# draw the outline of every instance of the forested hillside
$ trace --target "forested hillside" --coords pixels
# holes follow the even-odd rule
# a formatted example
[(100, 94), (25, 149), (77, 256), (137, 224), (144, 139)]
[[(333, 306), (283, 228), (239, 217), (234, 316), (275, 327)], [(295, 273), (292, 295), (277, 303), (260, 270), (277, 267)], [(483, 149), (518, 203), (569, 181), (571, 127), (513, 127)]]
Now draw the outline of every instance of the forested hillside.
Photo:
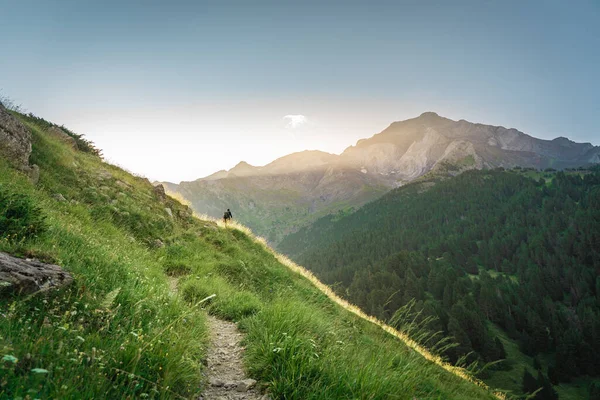
[[(531, 373), (539, 370), (537, 382), (526, 369), (519, 372), (519, 383), (510, 382), (510, 388), (528, 391), (544, 386), (537, 398), (556, 398), (550, 386), (582, 376), (599, 376), (600, 370), (600, 318), (600, 168), (590, 170), (539, 173), (521, 170), (470, 171), (443, 182), (425, 181), (411, 184), (390, 193), (350, 215), (330, 216), (286, 239), (279, 248), (313, 271), (327, 283), (336, 285), (338, 291), (368, 312), (383, 318), (390, 318), (398, 308), (414, 300), (423, 317), (433, 316), (428, 329), (450, 335), (460, 344), (445, 353), (453, 361), (468, 353), (468, 359), (486, 362), (507, 358), (509, 360), (491, 368), (488, 378), (514, 367), (504, 345), (514, 340), (526, 356), (534, 357)], [(499, 340), (505, 334), (512, 340)]]

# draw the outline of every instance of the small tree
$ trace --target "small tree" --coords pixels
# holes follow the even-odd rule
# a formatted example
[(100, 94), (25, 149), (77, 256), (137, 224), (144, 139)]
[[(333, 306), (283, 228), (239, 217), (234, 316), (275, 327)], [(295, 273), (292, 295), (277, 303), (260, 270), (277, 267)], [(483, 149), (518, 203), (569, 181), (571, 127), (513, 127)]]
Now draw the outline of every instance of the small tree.
[(525, 393), (531, 393), (535, 392), (538, 388), (538, 383), (537, 381), (530, 372), (526, 369), (525, 368), (522, 380), (522, 391)]

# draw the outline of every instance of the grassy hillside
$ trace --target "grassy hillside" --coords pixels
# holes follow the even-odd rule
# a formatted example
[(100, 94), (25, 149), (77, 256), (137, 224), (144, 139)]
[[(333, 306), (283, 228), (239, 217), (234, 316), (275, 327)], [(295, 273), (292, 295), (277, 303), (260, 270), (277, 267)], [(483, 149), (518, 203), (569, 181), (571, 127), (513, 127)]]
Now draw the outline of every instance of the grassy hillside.
[(358, 171), (343, 171), (312, 170), (303, 172), (239, 177), (234, 176), (216, 180), (199, 180), (177, 184), (165, 183), (165, 189), (186, 199), (197, 213), (220, 219), (227, 208), (232, 210), (236, 219), (273, 244), (277, 244), (286, 236), (324, 216), (342, 209), (357, 208), (387, 192), (389, 188), (374, 180), (370, 180)]
[[(101, 161), (96, 155), (73, 150), (44, 134), (45, 123), (17, 114), (34, 135), (32, 162), (40, 166), (40, 181), (36, 187), (0, 159), (0, 217), (11, 217), (10, 230), (0, 231), (0, 251), (59, 264), (75, 275), (73, 286), (43, 295), (0, 298), (0, 398), (69, 398), (195, 398), (203, 389), (202, 369), (208, 343), (205, 313), (238, 322), (246, 337), (245, 362), (251, 376), (274, 398), (299, 399), (444, 399), (493, 398), (488, 391), (461, 377), (465, 372), (427, 360), (422, 354), (436, 361), (425, 349), (408, 347), (404, 341), (340, 306), (298, 271), (283, 265), (269, 249), (239, 228), (220, 228), (216, 223), (193, 218), (186, 207), (157, 193), (149, 182)], [(204, 300), (211, 294), (217, 294), (210, 302)]]

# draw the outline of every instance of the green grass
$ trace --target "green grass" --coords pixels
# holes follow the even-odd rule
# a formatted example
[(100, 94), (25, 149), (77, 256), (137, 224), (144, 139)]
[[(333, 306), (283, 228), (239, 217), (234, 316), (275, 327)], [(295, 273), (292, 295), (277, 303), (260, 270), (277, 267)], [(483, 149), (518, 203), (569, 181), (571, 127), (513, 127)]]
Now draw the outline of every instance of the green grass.
[[(187, 208), (171, 199), (159, 200), (149, 182), (103, 162), (95, 156), (71, 150), (47, 136), (35, 121), (20, 115), (34, 134), (32, 161), (40, 166), (41, 178), (36, 187), (0, 159), (0, 184), (5, 192), (31, 200), (42, 212), (47, 229), (33, 237), (18, 239), (6, 237), (0, 239), (0, 251), (60, 264), (74, 275), (73, 286), (44, 295), (0, 299), (0, 358), (6, 357), (0, 365), (0, 398), (114, 398), (194, 398), (203, 390), (202, 372), (208, 344), (206, 313), (237, 322), (246, 335), (245, 363), (249, 372), (275, 398), (298, 399), (446, 399), (493, 398), (489, 392), (427, 360), (382, 329), (335, 304), (306, 278), (282, 265), (271, 251), (237, 228), (222, 229), (213, 222), (192, 218)], [(62, 203), (53, 198), (58, 192), (68, 200)], [(164, 208), (171, 208), (174, 218), (169, 217)], [(215, 293), (212, 299), (197, 304)]]

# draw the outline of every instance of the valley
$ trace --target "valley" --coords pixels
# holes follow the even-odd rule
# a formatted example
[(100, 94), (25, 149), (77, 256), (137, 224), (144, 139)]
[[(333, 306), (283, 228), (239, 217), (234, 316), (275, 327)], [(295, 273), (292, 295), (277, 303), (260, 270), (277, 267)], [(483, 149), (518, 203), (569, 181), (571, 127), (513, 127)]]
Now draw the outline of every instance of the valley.
[(257, 167), (241, 162), (229, 171), (220, 171), (207, 177), (188, 182), (173, 183), (162, 182), (167, 191), (183, 196), (198, 214), (220, 218), (226, 208), (235, 209), (237, 219), (276, 246), (286, 236), (330, 213), (355, 210), (390, 190), (408, 183), (425, 175), (452, 176), (471, 169), (511, 168), (516, 167), (539, 169), (554, 168), (560, 169), (584, 166), (600, 162), (600, 147), (585, 143), (576, 143), (563, 137), (552, 140), (537, 139), (515, 129), (451, 120), (432, 112), (427, 112), (415, 118), (393, 123), (386, 129), (370, 138), (361, 140), (338, 155), (315, 151), (295, 153), (278, 159), (262, 167)]
[(468, 171), (456, 177), (421, 179), (389, 193), (349, 215), (327, 216), (283, 240), (278, 248), (315, 273), (339, 293), (371, 314), (392, 322), (397, 311), (411, 304), (431, 335), (438, 332), (457, 341), (458, 346), (447, 349), (444, 354), (455, 362), (463, 357), (480, 364), (495, 363), (479, 376), (491, 385), (522, 395), (525, 370), (534, 377), (534, 387), (545, 387), (539, 398), (576, 398), (598, 382), (600, 368), (594, 356), (600, 339), (594, 336), (599, 327), (598, 284), (600, 221), (600, 169), (595, 166), (576, 170), (536, 172), (529, 169)]

